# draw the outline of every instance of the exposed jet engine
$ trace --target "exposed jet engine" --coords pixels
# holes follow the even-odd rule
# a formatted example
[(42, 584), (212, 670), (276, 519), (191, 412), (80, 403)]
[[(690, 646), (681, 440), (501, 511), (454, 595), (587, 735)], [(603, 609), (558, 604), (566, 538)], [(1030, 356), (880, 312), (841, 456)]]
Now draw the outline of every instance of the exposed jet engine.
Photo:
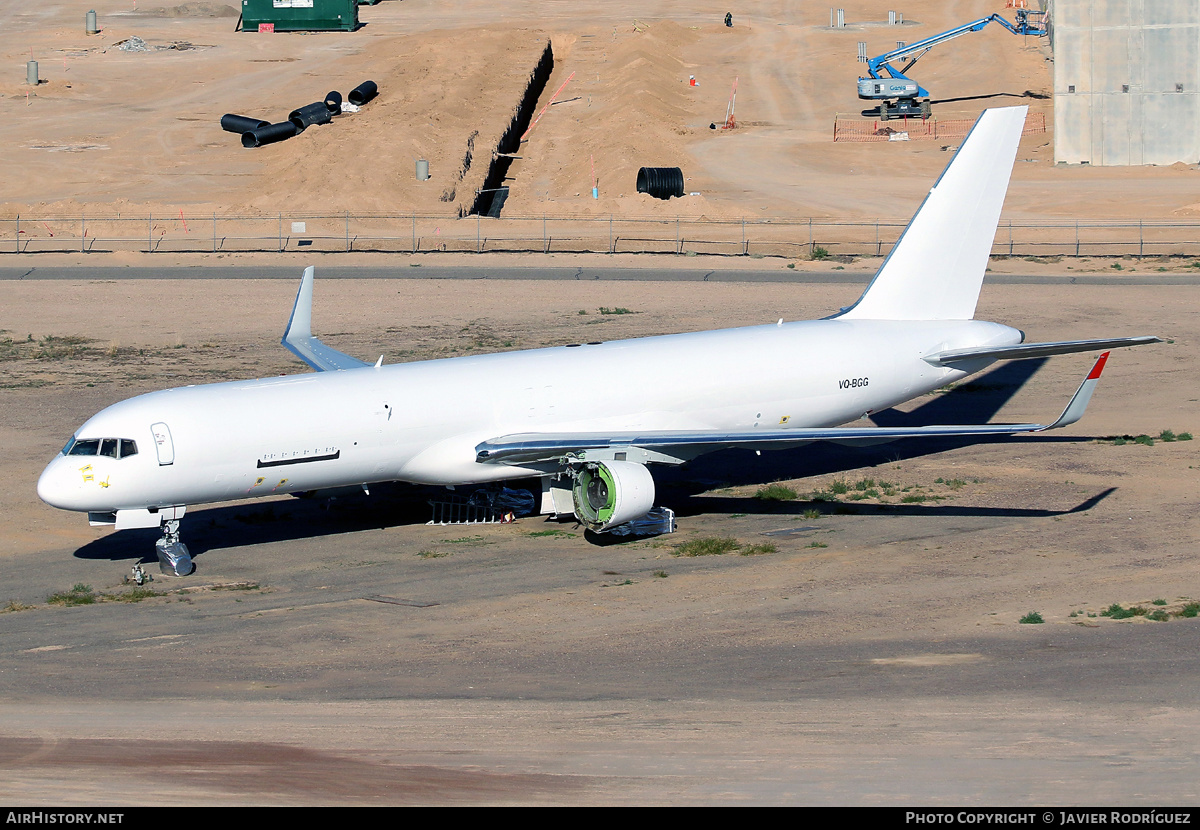
[(605, 461), (587, 464), (576, 478), (572, 491), (575, 515), (590, 530), (600, 532), (643, 516), (652, 509), (655, 494), (653, 477), (643, 464), (626, 461)]

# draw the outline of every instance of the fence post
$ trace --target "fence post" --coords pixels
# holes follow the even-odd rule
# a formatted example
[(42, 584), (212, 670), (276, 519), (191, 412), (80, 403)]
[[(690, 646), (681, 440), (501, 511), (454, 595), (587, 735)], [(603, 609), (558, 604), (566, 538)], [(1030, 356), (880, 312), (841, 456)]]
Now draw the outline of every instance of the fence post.
[(282, 234), (282, 216), (279, 212), (278, 219), (278, 251), (281, 253), (283, 249)]
[(16, 218), (16, 253), (20, 254), (20, 219), (18, 214)]
[(1144, 244), (1143, 227), (1143, 220), (1139, 219), (1139, 252), (1138, 256), (1139, 260), (1143, 257)]
[(213, 214), (213, 252), (216, 253), (217, 251), (217, 222), (215, 212)]
[(744, 215), (741, 219), (742, 235), (742, 255), (748, 255), (748, 248), (746, 243), (745, 224), (745, 218)]
[(808, 240), (809, 254), (811, 258), (813, 250), (812, 220), (811, 216), (808, 221)]
[(876, 246), (877, 250), (876, 255), (877, 257), (881, 255), (881, 245), (879, 233), (879, 223), (877, 219), (875, 223), (875, 228)]
[(415, 211), (412, 216), (412, 252), (414, 255), (417, 251), (416, 230), (415, 215)]
[(86, 236), (86, 221), (85, 216), (81, 213), (81, 253), (86, 252), (85, 242)]
[(546, 215), (544, 213), (543, 218), (543, 253), (548, 253), (548, 248), (546, 239), (547, 235), (546, 219)]
[(1075, 255), (1077, 258), (1080, 254), (1079, 229), (1079, 223), (1076, 219), (1075, 228)]
[(613, 232), (613, 217), (610, 213), (609, 234), (609, 242), (608, 251), (610, 254), (614, 253)]
[(147, 252), (149, 253), (153, 251), (152, 236), (152, 213), (148, 213), (148, 247)]
[(345, 213), (345, 248), (346, 252), (350, 252), (349, 225), (349, 214), (347, 210)]
[(677, 215), (676, 226), (676, 248), (675, 253), (678, 254), (681, 252), (680, 235), (680, 220)]
[(477, 253), (481, 253), (481, 214), (477, 212)]

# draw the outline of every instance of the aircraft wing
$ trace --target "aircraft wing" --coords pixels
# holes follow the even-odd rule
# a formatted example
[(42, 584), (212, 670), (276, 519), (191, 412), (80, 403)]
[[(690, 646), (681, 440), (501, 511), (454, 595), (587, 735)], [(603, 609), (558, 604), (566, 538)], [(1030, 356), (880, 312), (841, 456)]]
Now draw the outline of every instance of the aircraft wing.
[(1012, 360), (1045, 357), (1061, 354), (1136, 346), (1163, 341), (1154, 335), (1122, 338), (1021, 344), (1015, 346), (989, 347), (949, 350), (925, 356), (924, 360), (934, 366), (953, 366), (954, 364), (983, 358)]
[(1086, 410), (1110, 352), (1103, 352), (1059, 418), (1049, 424), (940, 425), (917, 427), (843, 427), (732, 431), (716, 430), (685, 430), (565, 434), (543, 433), (512, 434), (485, 441), (476, 446), (478, 463), (520, 465), (558, 461), (587, 460), (590, 454), (640, 450), (640, 457), (627, 459), (668, 463), (680, 463), (702, 453), (725, 448), (782, 449), (814, 441), (867, 445), (905, 438), (940, 437), (979, 437), (1043, 431), (1063, 427), (1078, 421)]
[(305, 269), (288, 326), (280, 343), (317, 371), (341, 370), (365, 367), (371, 365), (327, 346), (311, 333), (312, 298), (314, 275), (314, 268), (310, 266)]

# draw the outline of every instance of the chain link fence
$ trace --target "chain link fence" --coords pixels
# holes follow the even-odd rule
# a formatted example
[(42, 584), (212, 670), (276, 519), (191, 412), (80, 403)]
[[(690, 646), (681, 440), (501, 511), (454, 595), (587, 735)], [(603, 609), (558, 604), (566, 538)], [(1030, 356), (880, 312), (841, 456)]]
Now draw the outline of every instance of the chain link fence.
[[(901, 222), (859, 222), (816, 219), (801, 220), (586, 217), (464, 217), (405, 215), (296, 215), (254, 216), (188, 215), (181, 212), (176, 215), (130, 217), (32, 216), (0, 220), (0, 254), (145, 252), (150, 253), (339, 252), (423, 253), (432, 252), (651, 253), (684, 255), (773, 256), (799, 259), (844, 256), (884, 256), (890, 252), (906, 225)], [(1200, 222), (1145, 221), (1090, 221), (1000, 222), (992, 251), (995, 256), (1200, 256)]]

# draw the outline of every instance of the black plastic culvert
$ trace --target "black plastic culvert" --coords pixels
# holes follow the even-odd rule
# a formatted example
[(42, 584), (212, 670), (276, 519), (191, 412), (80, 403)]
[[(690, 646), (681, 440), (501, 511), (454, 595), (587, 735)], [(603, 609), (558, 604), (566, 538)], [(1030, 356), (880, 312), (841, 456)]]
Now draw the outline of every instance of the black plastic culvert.
[(309, 126), (331, 123), (332, 113), (323, 99), (322, 101), (307, 105), (291, 112), (288, 117), (289, 121), (295, 125), (297, 132), (301, 132)]
[(372, 81), (365, 81), (348, 94), (347, 99), (350, 103), (356, 106), (361, 106), (373, 99), (378, 93), (377, 85)]
[(243, 134), (252, 130), (267, 126), (271, 123), (261, 119), (233, 114), (227, 114), (222, 117), (220, 122), (222, 129), (239, 134)]
[(252, 148), (284, 140), (295, 136), (298, 132), (296, 125), (290, 121), (276, 123), (242, 133), (242, 143), (245, 148)]
[(636, 184), (637, 192), (646, 193), (655, 198), (666, 200), (672, 197), (682, 197), (684, 193), (684, 178), (681, 168), (675, 167), (666, 168), (652, 167), (641, 167), (638, 172)]
[(341, 94), (337, 91), (331, 91), (325, 96), (324, 103), (333, 116), (341, 114), (342, 101), (343, 101)]

